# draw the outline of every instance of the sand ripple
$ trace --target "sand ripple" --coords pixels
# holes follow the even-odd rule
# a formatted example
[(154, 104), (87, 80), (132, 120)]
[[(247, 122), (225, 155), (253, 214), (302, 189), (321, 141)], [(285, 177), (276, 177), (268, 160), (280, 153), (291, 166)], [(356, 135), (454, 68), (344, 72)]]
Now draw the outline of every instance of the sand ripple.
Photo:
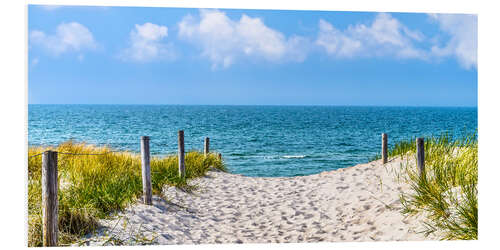
[(408, 188), (394, 180), (395, 172), (399, 171), (402, 161), (398, 159), (394, 159), (384, 166), (378, 162), (373, 162), (335, 171), (326, 172), (308, 176), (275, 178), (247, 177), (215, 171), (210, 171), (207, 176), (193, 181), (200, 188), (192, 194), (172, 187), (166, 187), (163, 192), (168, 201), (154, 196), (153, 206), (138, 204), (128, 208), (114, 219), (101, 221), (102, 227), (99, 232), (86, 240), (86, 244), (172, 244), (233, 243), (314, 242), (402, 240), (423, 240), (425, 236), (416, 233), (421, 225), (419, 217), (405, 218), (400, 212), (399, 191)]

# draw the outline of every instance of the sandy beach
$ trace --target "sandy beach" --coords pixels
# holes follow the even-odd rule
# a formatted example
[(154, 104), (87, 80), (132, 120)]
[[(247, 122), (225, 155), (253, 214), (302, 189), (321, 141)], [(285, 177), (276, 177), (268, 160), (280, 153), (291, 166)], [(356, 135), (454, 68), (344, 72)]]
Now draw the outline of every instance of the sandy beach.
[(195, 244), (218, 243), (269, 243), (304, 242), (378, 241), (433, 240), (435, 236), (425, 236), (416, 232), (422, 230), (422, 217), (405, 217), (400, 212), (402, 208), (399, 198), (400, 191), (408, 190), (408, 186), (397, 181), (395, 177), (404, 162), (399, 158), (393, 158), (384, 166), (380, 160), (347, 168), (307, 176), (274, 178), (250, 177), (210, 170), (207, 176), (193, 181), (200, 188), (190, 193), (171, 187), (164, 187), (164, 195), (168, 201), (156, 196), (151, 207), (138, 203), (130, 207), (110, 220), (101, 220), (102, 227), (94, 234), (82, 240), (82, 245), (125, 244)]

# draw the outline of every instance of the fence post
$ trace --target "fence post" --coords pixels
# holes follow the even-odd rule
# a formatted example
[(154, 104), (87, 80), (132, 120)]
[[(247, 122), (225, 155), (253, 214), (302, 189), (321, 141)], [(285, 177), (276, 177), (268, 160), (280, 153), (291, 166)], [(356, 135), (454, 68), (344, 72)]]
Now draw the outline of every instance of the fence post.
[(425, 173), (425, 153), (424, 142), (424, 138), (418, 138), (416, 139), (417, 159), (417, 167), (419, 171), (420, 176), (423, 176)]
[(209, 149), (210, 139), (207, 137), (205, 137), (204, 144), (204, 153), (206, 157), (209, 153)]
[(386, 133), (382, 133), (382, 158), (383, 164), (386, 164), (388, 160), (386, 159), (388, 158), (387, 153), (387, 135)]
[(58, 242), (58, 175), (57, 156), (57, 152), (53, 151), (45, 151), (42, 156), (42, 218), (43, 226), (42, 230), (43, 234), (43, 247), (53, 246), (57, 246)]
[(150, 156), (150, 146), (149, 142), (150, 138), (147, 136), (141, 136), (141, 162), (142, 172), (143, 194), (143, 202), (147, 205), (151, 205), (152, 203), (152, 190), (151, 179)]
[(178, 151), (179, 169), (179, 176), (182, 178), (186, 177), (185, 176), (185, 165), (184, 152), (185, 154), (184, 147), (184, 132), (183, 130), (179, 130), (178, 133)]

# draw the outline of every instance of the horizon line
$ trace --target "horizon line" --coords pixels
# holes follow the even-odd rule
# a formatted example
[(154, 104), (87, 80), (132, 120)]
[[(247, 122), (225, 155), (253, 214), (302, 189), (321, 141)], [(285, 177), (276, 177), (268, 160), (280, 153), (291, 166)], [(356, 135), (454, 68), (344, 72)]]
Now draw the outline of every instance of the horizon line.
[(478, 108), (478, 105), (474, 106), (460, 105), (398, 105), (380, 105), (368, 104), (364, 105), (332, 104), (170, 104), (164, 103), (166, 104), (130, 103), (118, 103), (114, 104), (108, 103), (28, 103), (28, 105), (110, 105), (147, 106), (165, 106), (169, 105), (174, 106), (315, 106), (346, 107), (444, 107), (451, 107)]

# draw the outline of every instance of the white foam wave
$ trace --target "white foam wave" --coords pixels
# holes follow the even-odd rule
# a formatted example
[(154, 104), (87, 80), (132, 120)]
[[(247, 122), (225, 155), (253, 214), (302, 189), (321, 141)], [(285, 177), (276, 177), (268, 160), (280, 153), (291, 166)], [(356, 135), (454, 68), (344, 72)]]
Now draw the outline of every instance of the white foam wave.
[(281, 157), (286, 158), (288, 159), (289, 158), (304, 158), (307, 156), (305, 155), (285, 155)]

